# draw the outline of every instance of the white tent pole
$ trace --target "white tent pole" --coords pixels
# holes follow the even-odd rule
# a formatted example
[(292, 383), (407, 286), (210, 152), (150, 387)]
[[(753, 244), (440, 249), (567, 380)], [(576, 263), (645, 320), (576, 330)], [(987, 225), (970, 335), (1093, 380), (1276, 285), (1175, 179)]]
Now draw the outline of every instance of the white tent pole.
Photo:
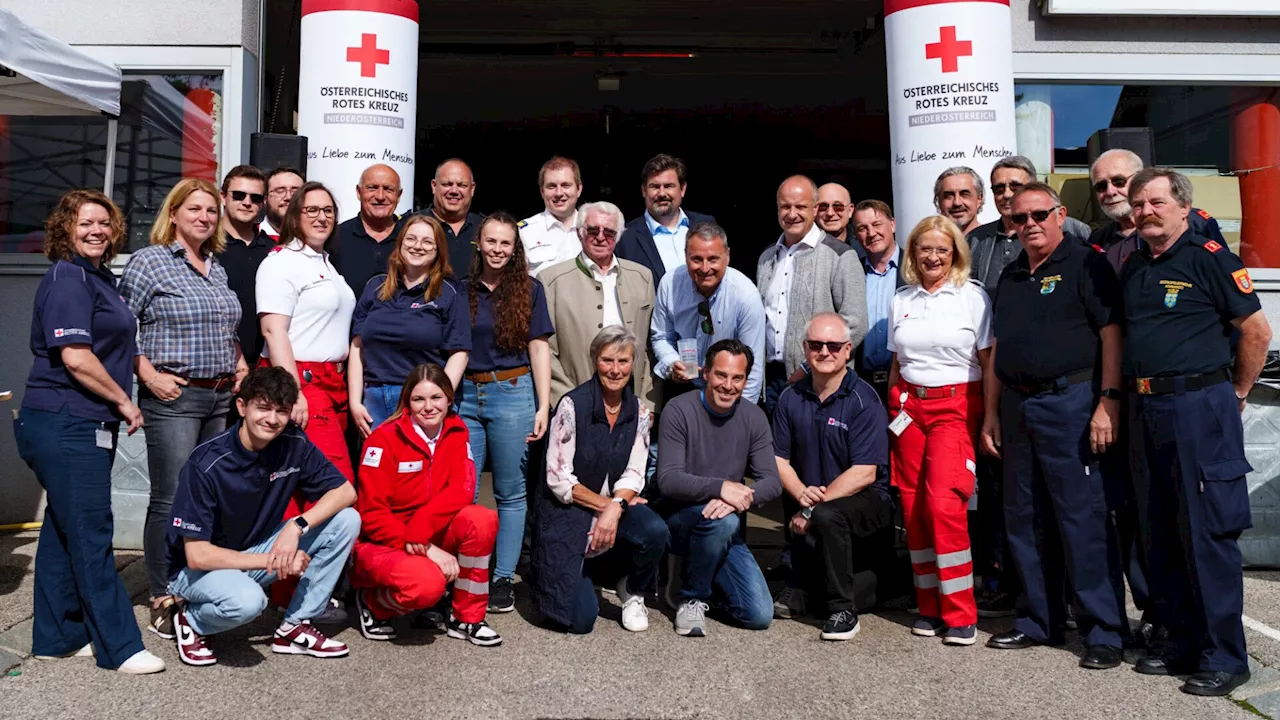
[(104, 194), (109, 198), (113, 198), (113, 191), (115, 167), (115, 160), (118, 131), (118, 119), (110, 116), (108, 120), (107, 141), (104, 174)]

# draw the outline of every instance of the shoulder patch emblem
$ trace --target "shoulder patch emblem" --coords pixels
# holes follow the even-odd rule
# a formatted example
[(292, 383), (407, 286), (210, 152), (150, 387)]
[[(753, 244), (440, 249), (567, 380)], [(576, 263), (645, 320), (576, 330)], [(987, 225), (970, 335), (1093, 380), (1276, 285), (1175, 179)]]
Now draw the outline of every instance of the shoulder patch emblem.
[(1220, 251), (1224, 249), (1221, 244), (1214, 240), (1209, 240), (1204, 243), (1203, 247), (1211, 253), (1215, 253)]
[(362, 465), (376, 468), (380, 466), (383, 450), (382, 448), (374, 447), (370, 447), (365, 452), (361, 463)]
[(528, 224), (527, 220), (522, 220), (517, 223), (517, 228), (521, 229), (525, 228)]
[(1092, 244), (1091, 247), (1096, 251), (1101, 254), (1105, 254), (1104, 248), (1097, 244)]
[(277, 245), (277, 246), (271, 249), (269, 253), (277, 253), (282, 251), (285, 249), (283, 245)]
[(1247, 269), (1242, 268), (1232, 273), (1232, 277), (1237, 287), (1242, 293), (1249, 294), (1253, 293), (1254, 289)]
[(1209, 220), (1213, 218), (1208, 212), (1203, 209), (1197, 209), (1197, 213), (1203, 220)]

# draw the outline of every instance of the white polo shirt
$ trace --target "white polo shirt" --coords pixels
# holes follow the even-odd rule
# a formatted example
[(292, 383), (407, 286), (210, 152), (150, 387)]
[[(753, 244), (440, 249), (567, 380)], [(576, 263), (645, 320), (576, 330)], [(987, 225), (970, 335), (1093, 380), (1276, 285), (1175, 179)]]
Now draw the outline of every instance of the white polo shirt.
[(993, 343), (991, 327), (992, 313), (990, 301), (983, 287), (972, 280), (958, 287), (949, 282), (932, 295), (916, 284), (906, 286), (898, 290), (892, 300), (888, 331), (887, 350), (897, 354), (902, 378), (914, 385), (935, 387), (982, 380), (982, 370), (978, 358), (978, 351), (990, 348)]
[(794, 255), (805, 247), (814, 248), (822, 238), (825, 233), (815, 222), (808, 233), (798, 242), (788, 248), (785, 244), (785, 235), (781, 236), (776, 243), (777, 260), (769, 286), (765, 289), (764, 298), (766, 325), (766, 362), (783, 362), (785, 355), (785, 338), (789, 313), (789, 300), (794, 272)]
[[(262, 262), (257, 270), (255, 288), (258, 314), (272, 313), (290, 316), (288, 334), (295, 360), (305, 362), (338, 362), (347, 360), (349, 346), (351, 322), (356, 299), (352, 290), (330, 261), (329, 254), (316, 251), (295, 239), (286, 246), (276, 247)], [(268, 349), (264, 344), (263, 357), (268, 357)]]
[(524, 247), (530, 275), (535, 277), (542, 268), (576, 257), (582, 250), (582, 245), (577, 233), (576, 212), (571, 218), (568, 227), (548, 211), (543, 212), (525, 219), (519, 225), (520, 239)]

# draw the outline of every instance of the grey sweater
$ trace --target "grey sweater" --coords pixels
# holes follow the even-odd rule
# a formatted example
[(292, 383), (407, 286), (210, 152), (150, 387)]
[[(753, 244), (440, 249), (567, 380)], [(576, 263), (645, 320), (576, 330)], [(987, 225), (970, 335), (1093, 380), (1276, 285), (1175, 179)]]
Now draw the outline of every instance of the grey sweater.
[(782, 490), (775, 459), (771, 432), (765, 413), (754, 403), (739, 401), (733, 413), (727, 417), (713, 416), (703, 405), (701, 391), (689, 391), (671, 400), (660, 415), (658, 466), (655, 478), (660, 493), (664, 498), (691, 503), (704, 502), (719, 496), (723, 480), (742, 482), (745, 475), (755, 478), (754, 506), (758, 507), (778, 497)]
[[(784, 363), (789, 377), (804, 361), (802, 343), (805, 324), (815, 315), (822, 312), (835, 312), (841, 315), (850, 326), (852, 343), (855, 348), (862, 342), (868, 328), (864, 269), (855, 251), (847, 244), (824, 232), (822, 239), (813, 247), (799, 250), (794, 258), (794, 275), (792, 280), (784, 341)], [(778, 247), (776, 243), (767, 248), (759, 258), (756, 279), (763, 299), (772, 280), (778, 257)]]

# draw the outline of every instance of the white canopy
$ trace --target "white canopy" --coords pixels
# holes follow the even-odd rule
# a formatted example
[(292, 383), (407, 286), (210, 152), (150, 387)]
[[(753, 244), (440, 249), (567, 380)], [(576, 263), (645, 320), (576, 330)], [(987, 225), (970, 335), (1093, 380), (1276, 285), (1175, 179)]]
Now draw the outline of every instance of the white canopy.
[(117, 67), (93, 58), (57, 39), (24, 23), (13, 13), (0, 8), (0, 76), (0, 115), (52, 115), (103, 114), (119, 116), (122, 72)]

